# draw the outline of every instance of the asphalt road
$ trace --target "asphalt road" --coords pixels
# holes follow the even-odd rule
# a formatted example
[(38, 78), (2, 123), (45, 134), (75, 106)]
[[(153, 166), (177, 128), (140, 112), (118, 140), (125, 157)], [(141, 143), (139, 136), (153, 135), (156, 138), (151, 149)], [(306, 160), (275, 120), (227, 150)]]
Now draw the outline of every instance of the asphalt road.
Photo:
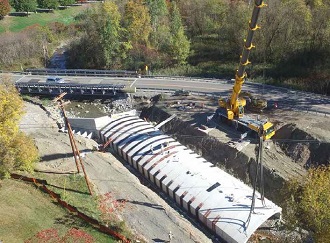
[[(233, 80), (205, 79), (179, 78), (122, 78), (100, 77), (63, 76), (63, 78), (69, 83), (103, 84), (123, 84), (129, 86), (134, 86), (138, 89), (176, 90), (183, 89), (198, 93), (206, 93), (218, 97), (225, 97), (230, 95), (234, 82)], [(322, 114), (330, 114), (330, 97), (304, 92), (291, 90), (284, 88), (267, 85), (244, 82), (242, 91), (250, 91), (254, 94), (258, 94), (267, 99), (270, 105), (276, 102), (281, 109), (292, 109), (306, 111), (306, 110), (318, 112)], [(15, 82), (45, 82), (47, 76), (29, 75), (20, 75), (14, 74), (11, 79)]]

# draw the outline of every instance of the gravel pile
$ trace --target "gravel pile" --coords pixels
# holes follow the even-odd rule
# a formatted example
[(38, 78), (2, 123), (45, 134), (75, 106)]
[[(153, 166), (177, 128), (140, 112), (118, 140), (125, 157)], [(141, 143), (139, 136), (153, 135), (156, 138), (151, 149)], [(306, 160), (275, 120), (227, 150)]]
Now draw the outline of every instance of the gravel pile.
[(128, 97), (124, 99), (119, 99), (115, 100), (112, 102), (112, 106), (114, 111), (122, 112), (127, 111), (133, 109), (133, 101), (131, 97)]

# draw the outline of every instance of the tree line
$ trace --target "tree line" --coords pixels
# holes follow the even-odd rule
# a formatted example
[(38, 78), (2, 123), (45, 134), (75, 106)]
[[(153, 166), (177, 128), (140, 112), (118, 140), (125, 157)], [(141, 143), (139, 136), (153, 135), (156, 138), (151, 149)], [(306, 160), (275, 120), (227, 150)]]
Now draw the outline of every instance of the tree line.
[(77, 18), (80, 20), (79, 28), (81, 31), (81, 37), (76, 41), (72, 43), (69, 49), (69, 64), (71, 68), (94, 68), (117, 69), (126, 69), (135, 70), (142, 69), (146, 66), (156, 69), (174, 65), (180, 65), (185, 64), (190, 52), (190, 42), (186, 35), (179, 9), (175, 1), (167, 1), (163, 0), (159, 1), (149, 0), (144, 1), (140, 0), (130, 1), (110, 1), (88, 9)]
[(58, 9), (60, 5), (61, 6), (67, 6), (76, 3), (76, 0), (0, 0), (0, 20), (5, 16), (9, 14), (11, 9), (11, 7), (15, 9), (16, 12), (32, 12), (36, 11), (37, 8), (48, 9)]
[[(253, 43), (257, 46), (251, 52), (250, 60), (252, 64), (247, 67), (248, 75), (253, 78), (260, 77), (264, 80), (281, 84), (289, 84), (310, 91), (330, 94), (330, 2), (326, 0), (274, 0), (272, 1), (264, 1), (268, 6), (261, 9), (259, 23), (260, 29), (256, 31)], [(246, 36), (248, 25), (252, 12), (254, 1), (224, 0), (178, 0), (178, 5), (186, 28), (188, 37), (192, 44), (192, 51), (189, 57), (190, 64), (203, 68), (201, 73), (211, 72), (212, 77), (221, 72), (218, 67), (226, 63), (238, 63), (243, 46), (243, 41)]]
[[(90, 9), (80, 16), (80, 27), (82, 31), (82, 38), (73, 44), (71, 51), (70, 63), (71, 67), (90, 68), (112, 68), (133, 69), (142, 68), (145, 64), (153, 69), (176, 68), (178, 74), (205, 76), (224, 78), (233, 77), (234, 71), (238, 64), (253, 7), (253, 1), (243, 0), (178, 0), (174, 1), (158, 0), (128, 0), (118, 1), (113, 0), (95, 8)], [(252, 78), (261, 77), (265, 80), (298, 86), (317, 92), (330, 93), (330, 27), (329, 23), (330, 15), (330, 2), (325, 0), (275, 0), (266, 2), (269, 6), (262, 8), (259, 23), (261, 29), (256, 32), (254, 40), (256, 47), (252, 50), (250, 59), (252, 63), (248, 68), (248, 75)], [(178, 64), (186, 64), (183, 73), (179, 72)]]
[[(70, 68), (123, 69), (135, 70), (144, 69), (147, 65), (150, 71), (166, 74), (223, 78), (233, 78), (243, 46), (243, 41), (246, 36), (249, 21), (252, 11), (253, 1), (247, 0), (142, 0), (110, 0), (89, 8), (77, 17), (78, 24), (74, 27), (78, 30), (68, 51), (69, 55), (68, 63)], [(254, 43), (256, 47), (252, 50), (250, 58), (252, 64), (247, 67), (248, 78), (258, 81), (292, 86), (309, 91), (330, 94), (330, 2), (326, 0), (274, 0), (265, 2), (269, 5), (261, 9), (259, 24), (262, 28), (255, 32)], [(18, 2), (31, 0), (11, 0)], [(8, 0), (0, 0), (0, 3)]]

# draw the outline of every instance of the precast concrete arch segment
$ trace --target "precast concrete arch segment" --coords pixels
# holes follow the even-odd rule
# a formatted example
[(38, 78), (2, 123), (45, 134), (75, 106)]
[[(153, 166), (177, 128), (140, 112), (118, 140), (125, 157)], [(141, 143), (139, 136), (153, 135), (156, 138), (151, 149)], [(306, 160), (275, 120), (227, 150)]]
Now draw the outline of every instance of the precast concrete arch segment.
[(227, 242), (235, 242), (242, 243), (247, 242), (250, 237), (265, 221), (273, 216), (281, 217), (281, 208), (265, 198), (265, 207), (261, 201), (259, 192), (256, 196), (254, 212), (247, 225), (252, 199), (253, 189), (234, 177), (215, 166), (194, 152), (140, 118), (132, 116), (113, 118), (109, 124), (99, 132), (107, 142), (111, 138), (113, 149), (147, 179), (165, 193), (185, 211), (217, 235)]
[(134, 130), (134, 134), (130, 135), (117, 143), (118, 150), (121, 156), (127, 161), (127, 153), (123, 151), (125, 150), (126, 151), (127, 146), (131, 144), (131, 142), (140, 140), (145, 138), (151, 135), (152, 133), (152, 136), (156, 135), (160, 135), (162, 134), (158, 131), (154, 131), (154, 128), (140, 128), (135, 131)]

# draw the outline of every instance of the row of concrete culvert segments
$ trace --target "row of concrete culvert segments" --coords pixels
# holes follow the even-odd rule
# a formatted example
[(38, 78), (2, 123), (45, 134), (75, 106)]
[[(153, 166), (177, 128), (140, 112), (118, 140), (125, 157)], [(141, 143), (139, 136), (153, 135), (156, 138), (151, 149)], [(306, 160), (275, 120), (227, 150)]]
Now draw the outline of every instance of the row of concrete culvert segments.
[(268, 219), (281, 217), (281, 208), (267, 199), (263, 203), (260, 199), (260, 194), (256, 192), (254, 212), (250, 215), (250, 210), (252, 201), (253, 189), (234, 177), (228, 174), (178, 142), (147, 122), (141, 119), (133, 113), (126, 112), (121, 114), (93, 119), (70, 119), (71, 127), (84, 128), (88, 133), (92, 132), (104, 144), (110, 141), (110, 145), (114, 151), (144, 176), (148, 180), (169, 196), (173, 201), (193, 218), (201, 223), (223, 240), (227, 242), (247, 242), (251, 235)]

